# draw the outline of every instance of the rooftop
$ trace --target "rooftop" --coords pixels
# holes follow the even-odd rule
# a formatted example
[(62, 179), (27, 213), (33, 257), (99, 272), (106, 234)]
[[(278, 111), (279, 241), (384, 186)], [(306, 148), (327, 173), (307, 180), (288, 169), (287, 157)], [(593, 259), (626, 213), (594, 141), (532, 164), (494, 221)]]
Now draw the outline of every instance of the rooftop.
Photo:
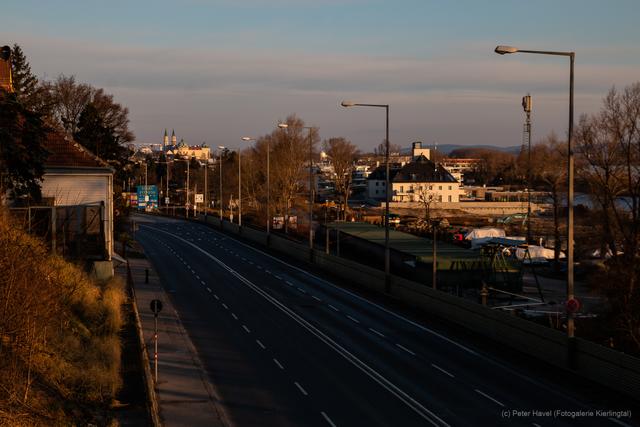
[(44, 144), (44, 148), (50, 153), (45, 162), (45, 168), (110, 168), (110, 166), (104, 161), (89, 151), (80, 144), (70, 139), (60, 132), (56, 131), (52, 131), (47, 134)]

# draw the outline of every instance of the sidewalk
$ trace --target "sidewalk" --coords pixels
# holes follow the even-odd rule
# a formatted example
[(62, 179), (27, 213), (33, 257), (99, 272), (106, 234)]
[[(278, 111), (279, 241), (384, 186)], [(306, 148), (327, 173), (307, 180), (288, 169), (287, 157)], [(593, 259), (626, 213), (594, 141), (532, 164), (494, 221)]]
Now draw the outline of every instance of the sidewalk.
[[(176, 312), (160, 284), (159, 279), (153, 270), (148, 260), (129, 258), (129, 262), (133, 280), (137, 305), (141, 320), (145, 345), (148, 353), (152, 375), (154, 371), (153, 363), (154, 353), (153, 335), (154, 331), (154, 316), (150, 308), (150, 301), (158, 298), (164, 307), (158, 317), (158, 374), (157, 397), (162, 423), (166, 426), (223, 426), (227, 425), (217, 403), (219, 401), (189, 337), (184, 329)], [(149, 268), (149, 283), (145, 283), (145, 271)]]

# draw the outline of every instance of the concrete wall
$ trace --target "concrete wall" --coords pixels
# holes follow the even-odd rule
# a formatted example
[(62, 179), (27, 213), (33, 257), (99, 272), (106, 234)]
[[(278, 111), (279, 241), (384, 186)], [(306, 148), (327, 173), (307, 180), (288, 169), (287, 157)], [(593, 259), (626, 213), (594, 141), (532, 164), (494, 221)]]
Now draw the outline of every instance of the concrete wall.
[[(433, 209), (461, 210), (469, 213), (487, 215), (507, 215), (517, 213), (526, 213), (527, 209), (527, 202), (462, 202), (454, 203), (443, 202), (431, 204)], [(390, 202), (390, 209), (396, 208), (425, 209), (423, 204), (411, 202)], [(532, 212), (536, 212), (547, 208), (546, 205), (531, 203)]]
[[(561, 368), (567, 368), (568, 364), (567, 337), (563, 333), (497, 310), (493, 310), (475, 303), (393, 275), (391, 281), (391, 295), (409, 305), (461, 326), (482, 336)], [(640, 395), (640, 359), (578, 338), (576, 344), (574, 372), (578, 375), (635, 398)], [(364, 289), (384, 293), (385, 276), (383, 271), (315, 250), (312, 255), (314, 264), (332, 274), (337, 275)], [(305, 261), (310, 259), (309, 247), (272, 234), (270, 240), (271, 248), (293, 258)], [(266, 244), (266, 233), (252, 228), (243, 227), (241, 233), (244, 238), (257, 243)], [(224, 228), (230, 232), (237, 234), (238, 230), (226, 222)], [(211, 218), (207, 222), (214, 223)]]

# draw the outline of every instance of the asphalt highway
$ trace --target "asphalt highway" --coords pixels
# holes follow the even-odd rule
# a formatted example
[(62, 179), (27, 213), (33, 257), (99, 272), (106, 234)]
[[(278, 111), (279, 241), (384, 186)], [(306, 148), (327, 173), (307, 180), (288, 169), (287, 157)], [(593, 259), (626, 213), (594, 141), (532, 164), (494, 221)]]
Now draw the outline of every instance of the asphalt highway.
[(284, 261), (202, 224), (167, 218), (135, 216), (140, 227), (136, 236), (155, 268), (221, 397), (226, 416), (237, 426), (471, 426), (632, 425), (628, 418), (617, 419), (606, 413), (584, 412), (606, 409), (590, 406), (557, 385), (514, 369), (497, 355), (491, 354), (429, 325), (409, 319), (304, 270), (303, 266)]

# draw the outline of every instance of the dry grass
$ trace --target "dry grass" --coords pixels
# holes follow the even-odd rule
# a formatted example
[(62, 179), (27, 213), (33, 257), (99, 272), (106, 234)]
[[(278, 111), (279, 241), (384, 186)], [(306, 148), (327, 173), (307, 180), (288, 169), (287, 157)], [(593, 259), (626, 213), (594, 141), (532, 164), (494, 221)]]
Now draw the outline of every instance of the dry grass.
[(53, 425), (84, 424), (94, 422), (94, 416), (110, 403), (121, 385), (119, 369), (121, 346), (118, 334), (123, 325), (121, 305), (124, 301), (123, 285), (117, 278), (100, 285), (95, 283), (78, 267), (50, 254), (41, 242), (27, 235), (9, 221), (5, 213), (0, 213), (0, 425)]

